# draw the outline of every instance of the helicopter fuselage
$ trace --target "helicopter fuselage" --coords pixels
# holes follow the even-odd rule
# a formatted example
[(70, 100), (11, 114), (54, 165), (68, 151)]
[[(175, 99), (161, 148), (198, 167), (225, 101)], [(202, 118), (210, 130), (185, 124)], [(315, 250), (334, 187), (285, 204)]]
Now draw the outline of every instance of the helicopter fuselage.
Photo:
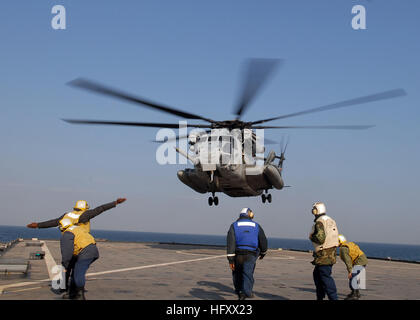
[[(244, 146), (245, 144), (242, 133), (236, 137), (229, 130), (223, 129), (218, 136), (213, 131), (211, 135), (205, 134), (194, 136), (190, 143), (190, 150), (193, 154), (188, 154), (177, 148), (176, 150), (185, 157), (192, 161), (194, 168), (187, 169), (178, 171), (178, 177), (183, 183), (199, 193), (212, 193), (215, 200), (215, 192), (224, 193), (231, 197), (245, 197), (262, 196), (265, 203), (263, 192), (275, 188), (281, 190), (284, 186), (283, 180), (281, 176), (282, 166), (282, 160), (277, 166), (273, 162), (276, 156), (273, 150), (265, 160), (265, 162), (257, 161), (256, 152), (265, 152), (265, 147), (261, 146), (259, 138), (249, 133), (249, 147), (246, 153)], [(267, 198), (271, 203), (271, 194)], [(213, 203), (214, 200), (209, 200), (209, 204)], [(214, 202), (217, 206), (218, 199)]]
[(246, 197), (259, 196), (265, 191), (275, 188), (281, 190), (284, 186), (283, 180), (281, 176), (281, 168), (276, 167), (275, 165), (251, 166), (243, 164), (237, 165), (217, 165), (215, 171), (203, 171), (199, 165), (191, 169), (179, 170), (177, 174), (180, 181), (197, 192), (202, 193), (213, 193), (220, 192), (232, 197)]

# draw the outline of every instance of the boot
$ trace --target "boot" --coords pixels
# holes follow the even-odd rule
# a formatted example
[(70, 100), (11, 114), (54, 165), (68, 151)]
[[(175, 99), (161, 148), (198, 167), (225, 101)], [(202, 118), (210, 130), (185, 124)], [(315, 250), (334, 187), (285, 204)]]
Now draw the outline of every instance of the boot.
[(356, 299), (360, 299), (361, 295), (360, 292), (361, 291), (357, 289), (356, 291), (355, 289), (355, 295)]
[(245, 300), (246, 298), (246, 296), (242, 291), (239, 295), (239, 299), (237, 300)]
[[(356, 291), (359, 291), (357, 290), (352, 290), (350, 294), (348, 294), (346, 298), (343, 300), (357, 300), (358, 298), (356, 294)], [(360, 296), (360, 293), (359, 294)]]
[(84, 287), (77, 287), (75, 293), (74, 297), (71, 299), (76, 300), (86, 300), (84, 293)]
[(61, 297), (64, 299), (74, 299), (74, 297), (76, 293), (76, 289), (74, 285), (72, 283), (68, 288), (66, 293)]

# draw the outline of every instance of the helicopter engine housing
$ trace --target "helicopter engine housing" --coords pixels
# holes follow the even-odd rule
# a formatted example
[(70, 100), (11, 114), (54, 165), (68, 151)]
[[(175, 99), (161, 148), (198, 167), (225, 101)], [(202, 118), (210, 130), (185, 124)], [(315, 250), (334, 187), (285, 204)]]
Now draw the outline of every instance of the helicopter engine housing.
[(280, 169), (273, 165), (266, 165), (266, 167), (264, 169), (264, 175), (270, 183), (273, 186), (277, 189), (281, 190), (284, 186), (284, 183), (282, 178), (281, 176)]

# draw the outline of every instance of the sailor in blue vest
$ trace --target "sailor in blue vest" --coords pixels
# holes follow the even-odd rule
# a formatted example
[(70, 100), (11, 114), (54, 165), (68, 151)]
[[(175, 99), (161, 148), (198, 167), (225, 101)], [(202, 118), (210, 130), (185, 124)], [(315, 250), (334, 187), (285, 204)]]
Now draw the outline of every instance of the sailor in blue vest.
[(252, 220), (254, 215), (251, 209), (247, 208), (243, 208), (241, 212), (238, 220), (231, 225), (227, 235), (227, 256), (232, 273), (235, 291), (238, 296), (239, 300), (244, 300), (253, 297), (252, 291), (254, 282), (253, 276), (258, 255), (262, 260), (267, 251), (267, 239), (261, 226)]

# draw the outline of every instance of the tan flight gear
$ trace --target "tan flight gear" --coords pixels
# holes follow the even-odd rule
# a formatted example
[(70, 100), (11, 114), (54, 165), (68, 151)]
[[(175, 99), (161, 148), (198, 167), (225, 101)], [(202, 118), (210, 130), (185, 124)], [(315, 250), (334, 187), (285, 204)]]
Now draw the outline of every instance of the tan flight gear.
[[(321, 244), (316, 243), (312, 241), (315, 251), (316, 252), (329, 248), (336, 247), (339, 245), (338, 236), (339, 235), (338, 230), (336, 223), (333, 219), (326, 215), (323, 215), (316, 220), (316, 223), (321, 222), (323, 226), (325, 234), (325, 241)], [(312, 228), (312, 230), (310, 234), (310, 239), (312, 236), (315, 231), (315, 223)]]

